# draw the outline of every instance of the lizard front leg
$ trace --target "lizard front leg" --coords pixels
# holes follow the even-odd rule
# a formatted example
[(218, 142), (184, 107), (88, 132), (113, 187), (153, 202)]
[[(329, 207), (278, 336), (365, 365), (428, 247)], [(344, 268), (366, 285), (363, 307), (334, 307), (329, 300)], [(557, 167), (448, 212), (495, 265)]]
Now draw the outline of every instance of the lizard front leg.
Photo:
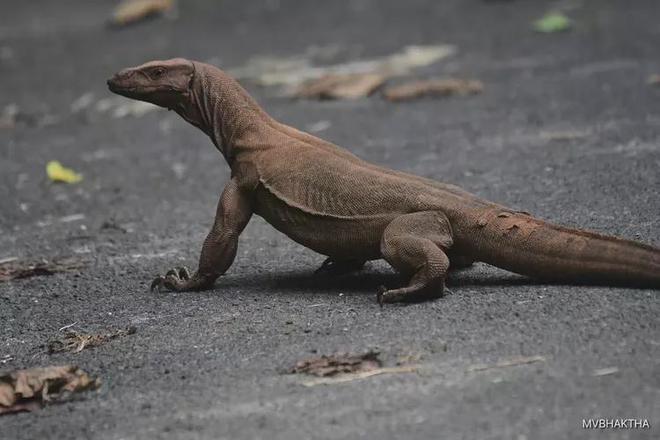
[(382, 287), (377, 296), (379, 304), (404, 301), (442, 295), (444, 288), (444, 283), (449, 265), (449, 259), (446, 253), (453, 243), (451, 228), (448, 219), (442, 212), (434, 211), (428, 211), (402, 215), (394, 219), (385, 229), (381, 242), (381, 252), (384, 259), (403, 275), (409, 277), (409, 284), (401, 288), (389, 290)]
[(151, 290), (165, 288), (175, 291), (197, 291), (210, 289), (218, 277), (225, 273), (232, 263), (236, 255), (238, 238), (250, 219), (253, 212), (252, 205), (252, 192), (237, 178), (233, 177), (224, 189), (219, 201), (213, 226), (205, 240), (202, 248), (197, 271), (192, 275), (184, 268), (178, 268), (168, 271), (165, 276), (159, 276), (151, 283)]

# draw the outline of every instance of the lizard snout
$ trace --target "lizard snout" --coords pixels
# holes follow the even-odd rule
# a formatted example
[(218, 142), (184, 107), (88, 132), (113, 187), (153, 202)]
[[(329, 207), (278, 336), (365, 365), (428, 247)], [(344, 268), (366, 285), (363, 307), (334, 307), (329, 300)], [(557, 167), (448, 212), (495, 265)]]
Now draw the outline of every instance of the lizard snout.
[(107, 80), (107, 85), (111, 91), (116, 92), (129, 86), (130, 85), (126, 83), (134, 76), (134, 71), (130, 69), (125, 69), (115, 74)]

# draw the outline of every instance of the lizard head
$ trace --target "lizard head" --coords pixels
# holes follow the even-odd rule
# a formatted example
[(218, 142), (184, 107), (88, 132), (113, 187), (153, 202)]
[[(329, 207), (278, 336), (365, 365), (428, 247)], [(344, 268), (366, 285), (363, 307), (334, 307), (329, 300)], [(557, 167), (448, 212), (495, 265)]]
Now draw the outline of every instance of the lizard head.
[(124, 69), (112, 76), (107, 82), (109, 89), (115, 93), (133, 99), (149, 102), (162, 107), (173, 109), (185, 104), (189, 98), (195, 71), (193, 62), (180, 58), (161, 61), (151, 61), (136, 67)]

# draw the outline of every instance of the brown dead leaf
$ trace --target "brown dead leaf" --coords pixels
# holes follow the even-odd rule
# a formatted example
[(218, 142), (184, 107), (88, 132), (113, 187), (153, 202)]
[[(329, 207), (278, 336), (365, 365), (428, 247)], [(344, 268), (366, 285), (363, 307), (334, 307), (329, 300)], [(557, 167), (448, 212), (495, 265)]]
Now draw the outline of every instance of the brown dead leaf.
[(368, 96), (371, 94), (385, 82), (386, 76), (375, 73), (365, 73), (363, 74), (341, 74), (327, 75), (320, 78), (306, 83), (299, 87), (292, 95), (299, 98), (318, 99), (356, 99)]
[(136, 332), (136, 328), (131, 326), (125, 329), (116, 330), (112, 332), (104, 334), (87, 334), (74, 331), (68, 331), (63, 337), (54, 339), (48, 342), (47, 349), (49, 354), (60, 352), (72, 352), (77, 353), (86, 348), (97, 347), (119, 337), (130, 335)]
[(167, 12), (173, 8), (174, 0), (123, 0), (116, 8), (113, 13), (112, 19), (112, 23), (118, 26), (122, 26), (133, 23)]
[(375, 351), (371, 351), (361, 354), (353, 354), (341, 353), (329, 356), (324, 356), (309, 358), (298, 362), (295, 367), (290, 370), (290, 373), (305, 374), (317, 376), (317, 378), (307, 381), (302, 382), (302, 385), (309, 387), (319, 385), (323, 385), (341, 383), (362, 379), (383, 374), (409, 373), (418, 371), (418, 367), (413, 365), (392, 367), (381, 367), (382, 364), (378, 357), (379, 353)]
[[(243, 66), (231, 69), (227, 72), (232, 76), (241, 80), (250, 80), (261, 86), (298, 86), (306, 81), (317, 80), (324, 76), (331, 75), (367, 74), (375, 73), (388, 77), (406, 75), (418, 68), (430, 65), (454, 54), (456, 50), (454, 46), (441, 44), (426, 46), (404, 46), (400, 51), (384, 56), (372, 58), (363, 58), (335, 64), (315, 65), (315, 61), (319, 61), (314, 54), (318, 49), (290, 57), (254, 56)], [(332, 50), (336, 52), (336, 45)]]
[(0, 407), (4, 406), (7, 407), (12, 405), (14, 401), (14, 390), (12, 386), (8, 383), (0, 382)]
[(74, 366), (69, 365), (65, 366), (54, 366), (13, 371), (0, 376), (0, 415), (8, 413), (23, 411), (31, 411), (39, 408), (49, 402), (63, 399), (69, 394), (97, 388), (101, 385), (99, 380), (91, 377), (85, 372)]
[(653, 74), (648, 77), (647, 82), (649, 85), (656, 86), (660, 86), (660, 74)]
[(42, 127), (54, 124), (59, 120), (57, 116), (41, 112), (27, 112), (22, 110), (15, 104), (9, 104), (0, 111), (0, 130), (8, 129), (13, 129), (19, 127)]
[(362, 354), (356, 354), (340, 353), (335, 355), (315, 357), (302, 360), (297, 363), (290, 371), (290, 373), (299, 374), (308, 374), (323, 377), (334, 376), (352, 373), (365, 372), (379, 369), (381, 366), (381, 362), (378, 358), (379, 353), (374, 351), (370, 351)]
[(63, 272), (74, 271), (85, 266), (85, 262), (79, 259), (72, 257), (56, 259), (51, 261), (43, 260), (37, 263), (22, 261), (10, 261), (0, 265), (0, 282), (37, 276), (52, 275), (59, 272)]
[(413, 81), (389, 87), (384, 90), (384, 97), (388, 100), (394, 102), (416, 99), (426, 96), (431, 96), (440, 97), (454, 95), (462, 96), (479, 93), (483, 91), (483, 83), (476, 80), (471, 80), (448, 78), (446, 79), (434, 79)]
[(4, 108), (0, 114), (0, 129), (13, 129), (16, 125), (16, 121), (18, 113), (18, 107), (14, 104), (10, 104)]

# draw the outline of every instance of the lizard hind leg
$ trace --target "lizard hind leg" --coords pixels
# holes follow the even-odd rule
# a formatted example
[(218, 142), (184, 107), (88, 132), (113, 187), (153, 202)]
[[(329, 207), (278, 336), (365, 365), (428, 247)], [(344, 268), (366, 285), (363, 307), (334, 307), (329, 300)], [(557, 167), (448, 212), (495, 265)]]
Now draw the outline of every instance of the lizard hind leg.
[(438, 211), (424, 211), (400, 216), (395, 219), (386, 227), (381, 240), (381, 253), (384, 259), (395, 269), (410, 280), (407, 286), (401, 288), (389, 290), (382, 288), (377, 297), (379, 304), (428, 298), (442, 295), (444, 288), (444, 282), (449, 266), (449, 259), (445, 253), (451, 246), (453, 242), (449, 221), (443, 213)]

